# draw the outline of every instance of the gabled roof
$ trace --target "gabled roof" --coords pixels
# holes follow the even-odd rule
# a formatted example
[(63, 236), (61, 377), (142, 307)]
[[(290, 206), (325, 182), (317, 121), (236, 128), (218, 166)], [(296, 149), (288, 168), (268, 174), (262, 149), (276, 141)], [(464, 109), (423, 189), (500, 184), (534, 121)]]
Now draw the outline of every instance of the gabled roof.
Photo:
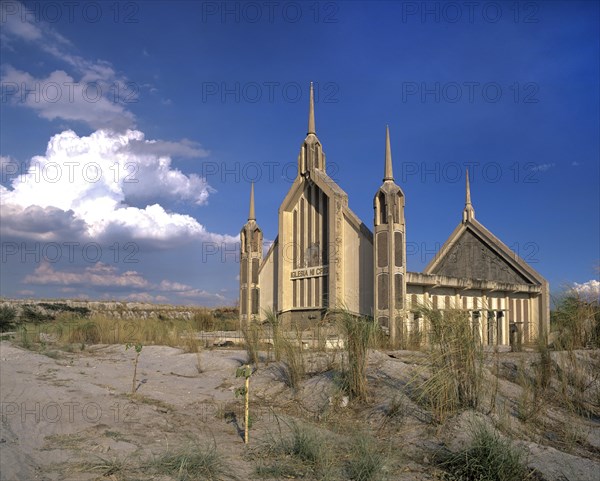
[(424, 274), (434, 274), (460, 278), (465, 278), (516, 284), (546, 285), (547, 281), (543, 277), (479, 222), (475, 219), (475, 211), (471, 201), (469, 177), (467, 170), (466, 175), (466, 194), (462, 220), (441, 248), (437, 255), (433, 258), (423, 271)]
[(546, 283), (545, 279), (484, 226), (475, 219), (471, 218), (460, 223), (424, 270), (423, 274), (440, 274), (455, 277), (466, 277), (485, 280), (542, 285)]

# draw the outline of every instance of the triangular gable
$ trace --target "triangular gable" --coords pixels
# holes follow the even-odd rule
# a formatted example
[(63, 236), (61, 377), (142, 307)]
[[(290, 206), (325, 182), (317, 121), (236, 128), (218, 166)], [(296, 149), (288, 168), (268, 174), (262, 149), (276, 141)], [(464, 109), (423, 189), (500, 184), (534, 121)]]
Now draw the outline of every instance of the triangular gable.
[[(341, 197), (344, 199), (344, 203), (347, 204), (347, 193), (337, 185), (334, 180), (329, 177), (325, 172), (316, 169), (312, 171), (310, 180), (331, 199), (335, 196)], [(280, 210), (286, 211), (296, 204), (299, 198), (303, 193), (305, 185), (305, 179), (301, 176), (297, 176), (281, 204)]]
[(435, 274), (453, 277), (477, 279), (515, 284), (543, 284), (546, 280), (474, 218), (465, 223), (461, 223), (454, 231), (435, 257), (427, 266), (424, 271), (425, 274)]

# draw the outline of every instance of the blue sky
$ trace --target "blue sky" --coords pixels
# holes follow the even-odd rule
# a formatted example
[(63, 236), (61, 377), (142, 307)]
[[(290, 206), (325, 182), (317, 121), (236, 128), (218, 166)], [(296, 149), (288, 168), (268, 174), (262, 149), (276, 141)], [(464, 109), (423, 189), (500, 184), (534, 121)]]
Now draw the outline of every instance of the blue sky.
[(1, 295), (8, 297), (79, 297), (209, 305), (233, 304), (237, 298), (236, 238), (246, 219), (250, 181), (256, 181), (256, 214), (267, 240), (274, 239), (277, 229), (277, 210), (294, 177), (297, 154), (306, 132), (309, 82), (315, 82), (317, 133), (326, 151), (329, 173), (348, 194), (350, 206), (368, 227), (372, 224), (372, 196), (382, 181), (385, 125), (390, 127), (396, 181), (406, 193), (408, 270), (421, 271), (460, 220), (464, 201), (464, 172), (469, 167), (476, 218), (549, 280), (554, 292), (567, 284), (597, 281), (600, 252), (600, 105), (599, 101), (600, 15), (598, 2), (371, 2), (351, 1), (327, 2), (2, 2), (1, 73), (2, 256)]

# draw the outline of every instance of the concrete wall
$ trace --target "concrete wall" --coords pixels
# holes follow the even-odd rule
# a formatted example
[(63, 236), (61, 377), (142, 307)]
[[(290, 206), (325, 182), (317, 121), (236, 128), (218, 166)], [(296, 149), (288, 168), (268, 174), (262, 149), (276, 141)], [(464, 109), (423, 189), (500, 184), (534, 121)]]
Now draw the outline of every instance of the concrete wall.
[(344, 304), (350, 311), (364, 315), (372, 316), (373, 298), (373, 245), (371, 240), (349, 217), (344, 216), (343, 233), (343, 246), (344, 250), (343, 259), (345, 260), (343, 273), (344, 277)]
[(279, 248), (278, 243), (276, 240), (264, 259), (259, 274), (260, 295), (261, 315), (261, 319), (265, 319), (265, 313), (270, 311), (277, 312), (278, 278), (278, 268)]

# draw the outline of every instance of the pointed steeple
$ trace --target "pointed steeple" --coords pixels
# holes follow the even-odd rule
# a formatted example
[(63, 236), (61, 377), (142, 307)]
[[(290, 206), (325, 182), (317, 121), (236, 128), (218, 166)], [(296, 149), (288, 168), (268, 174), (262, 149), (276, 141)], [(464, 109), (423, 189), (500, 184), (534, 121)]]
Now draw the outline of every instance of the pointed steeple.
[(255, 213), (254, 192), (254, 182), (252, 182), (251, 187), (250, 199), (250, 203), (248, 221), (254, 220), (255, 221), (256, 220)]
[(386, 126), (386, 137), (385, 160), (385, 165), (384, 176), (383, 181), (394, 181), (392, 165), (391, 147), (390, 144), (389, 126)]
[(475, 218), (475, 213), (471, 201), (470, 187), (469, 174), (468, 169), (466, 169), (466, 194), (465, 207), (463, 213), (463, 223), (471, 220)]
[(310, 86), (309, 113), (308, 126), (308, 130), (307, 134), (316, 134), (315, 124), (314, 107), (314, 98), (313, 83), (311, 82)]

